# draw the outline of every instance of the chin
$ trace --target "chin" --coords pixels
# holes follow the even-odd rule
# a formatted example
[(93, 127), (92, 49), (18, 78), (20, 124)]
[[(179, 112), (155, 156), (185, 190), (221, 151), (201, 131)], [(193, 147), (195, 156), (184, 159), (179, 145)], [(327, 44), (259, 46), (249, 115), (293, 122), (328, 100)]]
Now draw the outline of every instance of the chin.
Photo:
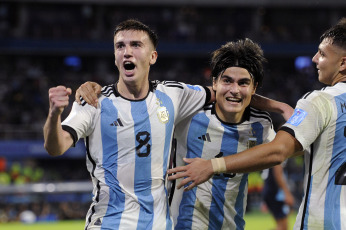
[(135, 76), (133, 75), (127, 76), (129, 75), (124, 75), (123, 80), (126, 81), (131, 81), (135, 80)]
[(229, 108), (225, 110), (227, 111), (225, 112), (230, 113), (238, 113), (242, 112), (242, 108)]

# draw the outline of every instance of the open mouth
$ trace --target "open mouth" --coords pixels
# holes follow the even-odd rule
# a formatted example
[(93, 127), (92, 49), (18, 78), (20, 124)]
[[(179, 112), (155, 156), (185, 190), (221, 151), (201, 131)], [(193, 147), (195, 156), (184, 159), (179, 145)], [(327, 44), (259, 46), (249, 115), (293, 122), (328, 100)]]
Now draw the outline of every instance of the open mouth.
[(127, 62), (124, 62), (124, 66), (125, 70), (133, 70), (135, 68), (135, 64), (129, 61), (125, 61)]

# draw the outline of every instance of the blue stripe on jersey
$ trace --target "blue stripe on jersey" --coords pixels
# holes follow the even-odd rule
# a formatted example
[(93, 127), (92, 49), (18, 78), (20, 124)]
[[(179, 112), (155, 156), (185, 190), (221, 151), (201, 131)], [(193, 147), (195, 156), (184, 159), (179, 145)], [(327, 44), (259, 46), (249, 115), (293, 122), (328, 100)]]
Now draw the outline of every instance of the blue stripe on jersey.
[[(227, 185), (229, 178), (223, 174), (218, 175), (214, 175), (213, 178), (212, 193), (212, 197), (216, 197), (216, 199), (212, 199), (211, 205), (209, 211), (209, 229), (221, 229), (224, 219), (224, 213), (225, 193)], [(222, 124), (224, 131), (222, 139), (220, 152), (223, 154), (218, 154), (220, 157), (225, 156), (232, 155), (237, 153), (238, 146), (239, 134), (236, 126), (229, 126)]]
[(326, 196), (324, 214), (324, 229), (341, 229), (340, 210), (340, 201), (341, 185), (335, 185), (335, 176), (336, 172), (346, 160), (345, 149), (345, 141), (344, 130), (346, 126), (346, 116), (342, 109), (340, 105), (344, 105), (346, 100), (346, 94), (343, 94), (335, 97), (335, 102), (337, 106), (337, 119), (335, 129), (333, 148), (331, 163), (329, 170), (328, 182), (326, 190)]
[(256, 137), (257, 141), (257, 145), (262, 144), (263, 142), (263, 125), (261, 123), (257, 122), (256, 122), (251, 125), (252, 127), (254, 137)]
[[(201, 157), (204, 144), (204, 140), (198, 140), (198, 136), (206, 134), (209, 123), (209, 118), (203, 113), (199, 113), (194, 116), (191, 121), (188, 133), (187, 140), (188, 151), (186, 157), (191, 158)], [(192, 225), (193, 212), (196, 199), (196, 187), (191, 190), (183, 193), (183, 195), (179, 209), (179, 213), (177, 221), (176, 229), (191, 229)]]
[(103, 218), (102, 225), (102, 229), (118, 229), (120, 223), (121, 215), (115, 216), (113, 215), (120, 213), (124, 210), (125, 199), (125, 195), (121, 190), (117, 176), (117, 163), (118, 155), (117, 132), (117, 126), (111, 126), (116, 118), (117, 120), (118, 112), (109, 98), (101, 101), (101, 132), (102, 138), (103, 160), (104, 173), (105, 181), (112, 191), (109, 193), (110, 195), (107, 212)]
[(238, 230), (243, 230), (245, 226), (244, 215), (243, 217), (244, 209), (244, 198), (245, 198), (244, 194), (248, 180), (248, 174), (246, 173), (247, 174), (243, 174), (239, 187), (239, 190), (235, 204), (236, 216), (235, 215), (234, 220), (235, 222), (237, 227), (235, 228)]
[[(167, 170), (167, 166), (169, 159), (170, 149), (170, 145), (171, 143), (174, 124), (174, 113), (175, 115), (174, 107), (173, 103), (170, 97), (158, 90), (156, 90), (155, 93), (156, 97), (162, 102), (161, 106), (165, 106), (168, 111), (169, 115), (169, 120), (166, 124), (164, 151), (163, 166), (163, 174), (164, 180)], [(173, 224), (171, 219), (170, 216), (169, 208), (167, 208), (166, 218), (167, 222), (166, 225), (166, 229), (172, 229)], [(165, 189), (167, 200), (167, 207), (169, 207), (168, 198), (168, 192), (166, 186)]]
[(153, 205), (154, 201), (151, 192), (151, 187), (152, 183), (151, 178), (151, 148), (152, 144), (151, 137), (151, 126), (147, 109), (146, 101), (132, 101), (131, 104), (131, 114), (133, 118), (134, 124), (134, 131), (136, 143), (136, 149), (134, 154), (136, 154), (135, 159), (134, 191), (138, 199), (140, 206), (140, 211), (137, 225), (137, 229), (151, 229), (153, 222), (153, 212), (154, 214)]

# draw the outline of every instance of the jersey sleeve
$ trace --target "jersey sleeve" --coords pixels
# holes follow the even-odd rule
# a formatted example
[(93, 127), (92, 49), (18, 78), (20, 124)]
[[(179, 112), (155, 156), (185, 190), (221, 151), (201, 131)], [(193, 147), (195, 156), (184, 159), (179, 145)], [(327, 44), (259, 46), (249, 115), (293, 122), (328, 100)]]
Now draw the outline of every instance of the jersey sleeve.
[(94, 125), (94, 118), (96, 110), (97, 109), (87, 104), (83, 105), (80, 105), (76, 102), (74, 102), (70, 113), (66, 119), (62, 122), (62, 126), (64, 130), (70, 133), (74, 140), (74, 144), (81, 138), (83, 138), (89, 135), (93, 129)]
[(196, 85), (191, 85), (183, 83), (179, 83), (183, 86), (183, 90), (181, 90), (181, 94), (179, 96), (179, 112), (177, 118), (178, 122), (185, 118), (189, 117), (190, 116), (202, 108), (210, 99), (210, 93), (209, 89), (202, 86)]
[(303, 149), (308, 149), (311, 144), (315, 141), (320, 134), (328, 124), (331, 118), (332, 114), (332, 105), (330, 101), (326, 98), (321, 95), (317, 96), (314, 92), (313, 95), (307, 97), (299, 100), (293, 114), (289, 120), (283, 125), (283, 130), (285, 131), (289, 128), (289, 133), (295, 137), (300, 143), (303, 147)]

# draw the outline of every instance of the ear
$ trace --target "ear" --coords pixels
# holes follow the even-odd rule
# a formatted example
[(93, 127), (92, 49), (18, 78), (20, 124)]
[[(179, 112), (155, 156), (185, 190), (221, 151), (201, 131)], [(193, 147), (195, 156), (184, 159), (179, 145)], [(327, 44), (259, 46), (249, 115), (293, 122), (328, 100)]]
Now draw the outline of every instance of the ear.
[(151, 54), (151, 56), (149, 64), (151, 65), (155, 64), (158, 56), (158, 54), (156, 50), (153, 50)]
[(216, 91), (217, 85), (217, 78), (213, 77), (212, 80), (213, 78), (212, 83), (213, 81), (212, 87), (213, 91)]
[(346, 56), (342, 57), (341, 60), (340, 71), (345, 71), (346, 69)]

